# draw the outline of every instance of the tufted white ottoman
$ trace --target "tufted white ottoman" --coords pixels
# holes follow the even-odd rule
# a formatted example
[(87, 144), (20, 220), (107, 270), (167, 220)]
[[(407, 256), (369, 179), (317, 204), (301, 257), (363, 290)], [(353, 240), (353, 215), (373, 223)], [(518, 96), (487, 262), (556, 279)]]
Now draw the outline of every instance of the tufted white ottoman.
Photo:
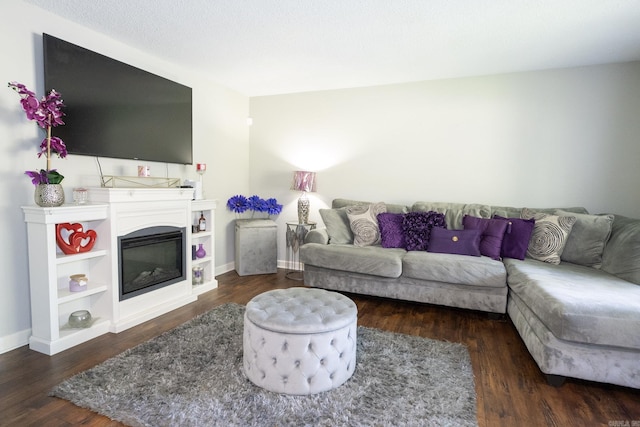
[(244, 319), (243, 358), (245, 375), (256, 385), (274, 392), (298, 395), (314, 394), (338, 387), (352, 376), (356, 365), (357, 308), (354, 302), (341, 294), (320, 289), (297, 288), (268, 291), (255, 297), (247, 304)]

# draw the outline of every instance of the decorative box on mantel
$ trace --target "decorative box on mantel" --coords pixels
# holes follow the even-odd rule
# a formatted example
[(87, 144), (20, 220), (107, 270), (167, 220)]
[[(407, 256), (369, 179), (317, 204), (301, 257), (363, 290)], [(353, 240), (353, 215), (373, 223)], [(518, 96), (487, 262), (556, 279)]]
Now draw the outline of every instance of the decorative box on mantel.
[(235, 225), (235, 268), (239, 276), (277, 273), (277, 225), (273, 220), (267, 219), (237, 219)]

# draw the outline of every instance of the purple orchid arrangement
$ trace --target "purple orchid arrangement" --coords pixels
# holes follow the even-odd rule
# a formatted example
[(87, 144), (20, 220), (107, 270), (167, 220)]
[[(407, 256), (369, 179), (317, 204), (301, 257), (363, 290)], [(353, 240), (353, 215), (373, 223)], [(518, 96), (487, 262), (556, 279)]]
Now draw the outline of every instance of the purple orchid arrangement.
[(60, 184), (64, 178), (56, 169), (51, 169), (51, 155), (54, 151), (60, 159), (67, 157), (67, 150), (64, 143), (60, 138), (51, 136), (51, 128), (61, 125), (64, 125), (62, 108), (64, 105), (60, 94), (52, 89), (49, 94), (38, 100), (34, 92), (30, 91), (25, 85), (17, 82), (11, 82), (7, 84), (21, 96), (20, 102), (26, 114), (27, 119), (36, 121), (39, 127), (46, 131), (46, 137), (41, 141), (38, 159), (44, 154), (46, 157), (46, 169), (42, 169), (38, 171), (27, 171), (24, 173), (31, 178), (34, 185), (45, 184)]
[(228, 199), (227, 204), (228, 209), (237, 214), (241, 214), (247, 211), (266, 213), (270, 216), (273, 215), (277, 215), (281, 213), (283, 205), (277, 203), (276, 198), (263, 199), (256, 195), (254, 195), (248, 198), (242, 195), (236, 195)]

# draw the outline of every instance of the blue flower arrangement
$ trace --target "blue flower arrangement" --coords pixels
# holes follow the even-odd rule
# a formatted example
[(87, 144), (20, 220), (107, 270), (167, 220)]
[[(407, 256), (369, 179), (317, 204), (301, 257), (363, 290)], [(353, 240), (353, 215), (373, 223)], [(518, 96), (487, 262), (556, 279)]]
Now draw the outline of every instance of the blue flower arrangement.
[(277, 203), (276, 198), (263, 199), (256, 195), (249, 197), (248, 198), (242, 195), (235, 195), (228, 199), (227, 204), (227, 208), (238, 215), (250, 211), (252, 212), (252, 217), (254, 212), (265, 213), (270, 216), (273, 215), (277, 215), (281, 213), (283, 205)]

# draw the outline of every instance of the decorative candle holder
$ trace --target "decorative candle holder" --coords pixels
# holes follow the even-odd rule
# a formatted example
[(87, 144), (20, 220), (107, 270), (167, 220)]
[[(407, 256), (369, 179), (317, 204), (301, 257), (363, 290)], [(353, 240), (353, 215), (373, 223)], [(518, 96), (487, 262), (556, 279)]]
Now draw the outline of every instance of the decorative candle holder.
[(192, 284), (195, 285), (200, 285), (204, 283), (204, 271), (203, 267), (197, 266), (196, 266), (192, 268)]
[(75, 274), (70, 276), (69, 287), (70, 292), (78, 292), (85, 291), (87, 288), (88, 280), (85, 274)]
[(74, 203), (79, 205), (87, 203), (88, 197), (88, 190), (85, 188), (74, 188), (73, 191), (73, 199)]
[(69, 317), (69, 326), (73, 328), (87, 328), (91, 326), (92, 322), (92, 318), (91, 313), (87, 310), (79, 310), (71, 313)]
[(202, 163), (197, 163), (196, 166), (196, 171), (199, 175), (199, 184), (197, 184), (196, 189), (195, 199), (199, 200), (204, 198), (203, 185), (203, 176), (206, 171), (206, 164)]

